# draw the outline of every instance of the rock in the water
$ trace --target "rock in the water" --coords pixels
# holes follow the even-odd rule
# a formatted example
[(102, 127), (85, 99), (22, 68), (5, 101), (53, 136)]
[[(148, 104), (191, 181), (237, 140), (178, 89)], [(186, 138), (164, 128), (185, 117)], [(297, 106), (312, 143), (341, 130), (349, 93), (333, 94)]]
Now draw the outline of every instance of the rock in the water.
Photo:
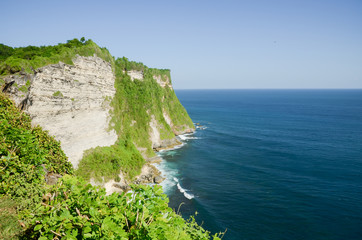
[(159, 184), (164, 180), (164, 178), (160, 176), (155, 176), (154, 179), (154, 183)]

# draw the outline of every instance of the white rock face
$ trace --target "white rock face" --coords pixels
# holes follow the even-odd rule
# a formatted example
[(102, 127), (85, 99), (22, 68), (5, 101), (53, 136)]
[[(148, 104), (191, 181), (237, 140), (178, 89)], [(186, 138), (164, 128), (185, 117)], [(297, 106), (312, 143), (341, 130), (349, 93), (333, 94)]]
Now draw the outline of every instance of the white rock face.
[(73, 59), (74, 66), (62, 63), (46, 66), (41, 68), (32, 76), (30, 88), (23, 100), (20, 99), (16, 102), (26, 102), (25, 109), (30, 115), (33, 123), (41, 126), (57, 139), (61, 142), (62, 148), (72, 164), (76, 168), (83, 155), (83, 151), (98, 146), (109, 146), (114, 144), (117, 139), (116, 131), (108, 131), (110, 117), (109, 114), (110, 108), (109, 103), (115, 94), (114, 82), (115, 78), (110, 64), (97, 57), (81, 57), (79, 56)]
[(161, 139), (160, 129), (161, 127), (154, 115), (151, 115), (151, 121), (149, 122), (150, 130), (149, 134), (151, 142), (152, 142), (152, 147), (153, 149), (164, 148), (168, 148), (168, 147), (176, 145), (181, 144), (177, 139), (176, 137), (171, 139)]
[(156, 120), (154, 115), (152, 115), (151, 118), (151, 120), (149, 124), (151, 129), (150, 134), (150, 139), (152, 143), (152, 148), (156, 148), (161, 146), (162, 142), (160, 135), (159, 128), (158, 129), (158, 124), (157, 120)]
[(128, 74), (133, 82), (135, 80), (133, 79), (143, 80), (144, 78), (143, 71), (133, 70), (129, 70), (128, 72), (127, 70), (127, 76)]
[(164, 76), (165, 79), (163, 80), (161, 76), (162, 75), (154, 75), (153, 78), (161, 87), (165, 88), (167, 86), (172, 89), (173, 89), (171, 82), (167, 75)]
[(173, 124), (171, 118), (170, 117), (164, 109), (163, 108), (162, 114), (163, 112), (163, 116), (167, 124), (172, 128), (173, 128)]

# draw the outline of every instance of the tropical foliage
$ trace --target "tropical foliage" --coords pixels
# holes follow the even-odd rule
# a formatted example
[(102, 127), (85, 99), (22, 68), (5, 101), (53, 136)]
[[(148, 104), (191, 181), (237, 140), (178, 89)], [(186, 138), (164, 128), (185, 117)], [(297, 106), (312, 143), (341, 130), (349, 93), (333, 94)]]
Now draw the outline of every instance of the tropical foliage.
[[(163, 193), (161, 188), (157, 186), (153, 188), (144, 186), (133, 186), (132, 192), (120, 194), (114, 193), (108, 196), (105, 195), (105, 190), (97, 188), (78, 178), (69, 176), (64, 176), (61, 182), (51, 188), (50, 195), (54, 196), (49, 202), (38, 205), (35, 212), (31, 217), (30, 225), (27, 231), (27, 236), (31, 239), (52, 239), (56, 238), (69, 239), (163, 239), (171, 240), (172, 239), (209, 239), (209, 233), (196, 224), (192, 218), (187, 222), (168, 207), (168, 199)], [(214, 239), (219, 239), (215, 234)]]
[[(32, 126), (30, 117), (18, 109), (4, 94), (0, 93), (0, 239), (153, 239), (209, 239), (210, 235), (191, 218), (187, 221), (168, 207), (168, 200), (160, 187), (133, 186), (130, 193), (106, 195), (105, 190), (92, 186), (80, 177), (74, 177), (72, 167), (57, 141), (38, 126)], [(174, 137), (173, 132), (162, 116), (164, 110), (170, 115), (175, 124), (193, 126), (191, 121), (171, 88), (161, 88), (152, 77), (156, 75), (160, 75), (163, 81), (170, 80), (169, 70), (149, 69), (141, 63), (132, 62), (125, 58), (114, 60), (106, 48), (100, 48), (90, 40), (80, 39), (73, 39), (64, 44), (52, 46), (13, 48), (0, 44), (0, 75), (16, 74), (21, 71), (31, 72), (40, 67), (61, 61), (70, 64), (77, 54), (84, 56), (96, 55), (111, 63), (116, 75), (116, 95), (112, 102), (113, 109), (111, 126), (117, 131), (119, 138), (116, 144), (110, 147), (96, 148), (87, 151), (76, 173), (86, 179), (95, 178), (115, 178), (121, 168), (130, 179), (138, 173), (144, 161), (136, 147), (146, 148), (149, 155), (153, 154), (151, 143), (148, 138), (150, 116), (154, 115), (161, 126), (161, 134), (164, 139)], [(64, 176), (56, 185), (48, 186), (44, 179), (48, 173), (56, 173)], [(132, 81), (126, 73), (131, 70), (143, 71), (144, 81), (136, 80)], [(55, 90), (54, 95), (60, 97), (62, 92)], [(21, 91), (28, 91), (29, 83)], [(213, 239), (219, 239), (216, 234)]]
[[(168, 207), (168, 199), (163, 193), (161, 187), (137, 186), (132, 186), (132, 192), (107, 196), (104, 189), (92, 186), (80, 178), (69, 175), (73, 172), (72, 168), (61, 149), (59, 143), (38, 127), (31, 127), (30, 117), (17, 109), (12, 101), (0, 93), (0, 117), (1, 148), (0, 155), (0, 206), (1, 212), (0, 231), (0, 238), (9, 239), (146, 239), (210, 239), (210, 234), (198, 225), (193, 218), (187, 221)], [(65, 175), (58, 183), (52, 186), (46, 185), (44, 178), (45, 172), (43, 166), (49, 171)], [(125, 150), (129, 147), (134, 151), (133, 146), (123, 142)], [(213, 239), (219, 239), (216, 234)]]

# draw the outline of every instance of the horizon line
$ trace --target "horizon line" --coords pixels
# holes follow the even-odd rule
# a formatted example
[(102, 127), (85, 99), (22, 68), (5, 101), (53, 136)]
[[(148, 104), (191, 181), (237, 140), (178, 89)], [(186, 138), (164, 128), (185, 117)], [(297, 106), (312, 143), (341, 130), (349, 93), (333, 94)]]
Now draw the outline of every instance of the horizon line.
[(174, 90), (362, 90), (362, 88), (174, 88)]

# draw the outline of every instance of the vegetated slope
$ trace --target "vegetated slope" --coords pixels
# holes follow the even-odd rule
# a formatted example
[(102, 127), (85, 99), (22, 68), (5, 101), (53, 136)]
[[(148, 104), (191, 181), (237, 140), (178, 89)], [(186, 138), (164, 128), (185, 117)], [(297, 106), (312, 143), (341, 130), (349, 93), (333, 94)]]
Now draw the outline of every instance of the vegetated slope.
[[(60, 144), (51, 137), (38, 126), (32, 128), (29, 116), (18, 109), (4, 94), (0, 93), (0, 209), (0, 238), (5, 239), (134, 239), (210, 239), (209, 233), (196, 224), (193, 218), (186, 221), (167, 206), (168, 200), (160, 187), (133, 186), (133, 192), (126, 194), (114, 193), (106, 197), (104, 189), (92, 186), (80, 178), (67, 174), (72, 174), (72, 168), (61, 149)], [(49, 176), (55, 173), (66, 174), (55, 185), (47, 185), (44, 179), (45, 175)], [(215, 234), (214, 239), (219, 239)]]
[[(114, 81), (115, 93), (114, 98), (105, 97), (104, 102), (110, 101), (112, 110), (109, 114), (111, 120), (109, 130), (115, 129), (119, 138), (114, 144), (103, 147), (94, 147), (86, 151), (82, 161), (77, 160), (75, 166), (79, 165), (77, 173), (87, 179), (93, 178), (98, 181), (105, 181), (119, 177), (120, 169), (128, 180), (139, 174), (145, 158), (152, 157), (155, 149), (170, 146), (177, 144), (176, 135), (194, 130), (193, 124), (186, 111), (178, 100), (172, 88), (170, 71), (165, 69), (161, 70), (149, 68), (141, 63), (130, 61), (126, 57), (115, 59), (110, 54), (107, 49), (98, 47), (93, 41), (83, 39), (79, 40), (73, 39), (64, 44), (52, 46), (13, 48), (0, 44), (0, 81), (4, 86), (4, 90), (10, 93), (13, 98), (17, 96), (19, 106), (30, 111), (35, 108), (36, 102), (46, 98), (49, 102), (45, 105), (54, 104), (54, 110), (60, 107), (61, 116), (65, 116), (64, 110), (68, 109), (69, 117), (62, 119), (62, 123), (67, 122), (71, 125), (76, 125), (82, 122), (78, 117), (77, 113), (82, 106), (83, 99), (77, 99), (76, 91), (83, 92), (81, 86), (93, 84), (84, 83), (80, 84), (75, 79), (68, 83), (67, 76), (74, 74), (72, 73), (59, 78), (59, 72), (67, 72), (75, 60), (81, 61), (79, 56), (94, 56), (96, 66), (98, 57), (110, 63), (115, 77)], [(56, 74), (48, 79), (42, 75), (43, 86), (48, 82), (52, 83), (62, 78), (63, 84), (57, 84), (57, 88), (40, 95), (41, 89), (35, 89), (41, 85), (36, 83), (43, 70), (38, 70), (47, 65), (46, 71)], [(62, 145), (67, 144), (63, 151), (70, 152), (68, 148), (81, 149), (81, 147), (70, 140), (66, 142), (62, 140)], [(59, 131), (58, 123), (50, 127), (45, 121), (44, 126), (52, 132), (52, 127)], [(62, 131), (54, 133), (55, 137), (59, 139), (66, 134)], [(80, 135), (77, 129), (72, 128), (73, 134)], [(67, 94), (69, 89), (73, 90), (74, 95)], [(60, 62), (67, 63), (62, 65), (52, 65)], [(85, 126), (91, 121), (83, 120)], [(52, 71), (54, 68), (61, 68), (61, 70)], [(93, 106), (94, 104), (88, 101), (88, 105)], [(67, 87), (62, 90), (62, 85)], [(39, 106), (45, 106), (41, 102)], [(42, 118), (46, 120), (46, 115)], [(84, 153), (82, 149), (80, 155)]]
[[(56, 140), (38, 126), (32, 127), (29, 115), (20, 111), (9, 98), (0, 92), (0, 239), (168, 239), (209, 239), (209, 233), (196, 224), (193, 218), (186, 221), (167, 206), (168, 200), (159, 187), (132, 186), (133, 193), (112, 194), (106, 197), (104, 189), (92, 186), (81, 178), (73, 176), (73, 168)], [(39, 68), (51, 64), (56, 64), (61, 61), (71, 65), (76, 55), (87, 56), (95, 55), (110, 63), (116, 76), (115, 81), (116, 94), (111, 103), (113, 109), (110, 115), (112, 119), (109, 127), (117, 132), (118, 140), (114, 145), (107, 147), (100, 147), (88, 150), (78, 170), (88, 171), (87, 179), (94, 177), (113, 178), (122, 169), (129, 179), (137, 174), (144, 163), (140, 150), (144, 157), (152, 156), (154, 148), (166, 146), (174, 143), (174, 136), (193, 128), (192, 122), (173, 91), (168, 70), (149, 69), (142, 64), (129, 61), (125, 58), (114, 60), (106, 49), (100, 48), (90, 40), (86, 41), (74, 39), (65, 44), (43, 47), (11, 48), (0, 44), (0, 85), (5, 91), (11, 88), (25, 93), (31, 91), (32, 83), (27, 81), (21, 86), (6, 81), (9, 75), (21, 76), (36, 75)], [(46, 185), (51, 182), (51, 178), (58, 178), (64, 175), (53, 185)], [(61, 101), (64, 97), (59, 89), (56, 97)], [(88, 165), (94, 166), (89, 169), (84, 168)]]

